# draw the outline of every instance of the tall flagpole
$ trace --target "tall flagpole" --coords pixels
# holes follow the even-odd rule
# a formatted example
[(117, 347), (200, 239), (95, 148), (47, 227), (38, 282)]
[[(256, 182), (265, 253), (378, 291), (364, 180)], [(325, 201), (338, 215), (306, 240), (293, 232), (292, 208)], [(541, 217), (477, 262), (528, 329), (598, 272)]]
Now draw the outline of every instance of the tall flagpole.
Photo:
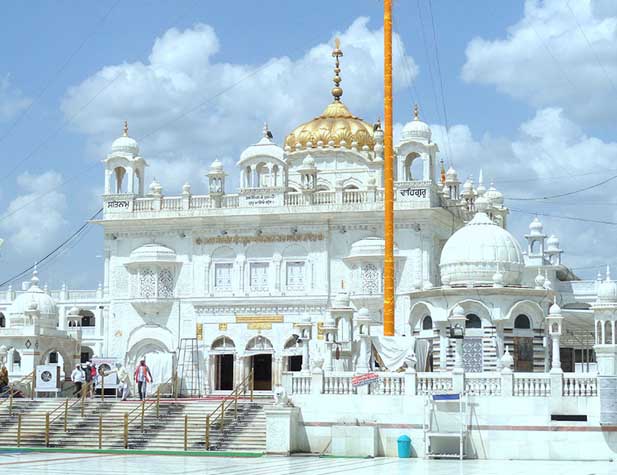
[(384, 305), (383, 310), (384, 336), (394, 336), (394, 330), (394, 218), (393, 195), (393, 114), (392, 91), (392, 0), (384, 0), (384, 117), (385, 121), (384, 134), (384, 236), (385, 240), (384, 261)]

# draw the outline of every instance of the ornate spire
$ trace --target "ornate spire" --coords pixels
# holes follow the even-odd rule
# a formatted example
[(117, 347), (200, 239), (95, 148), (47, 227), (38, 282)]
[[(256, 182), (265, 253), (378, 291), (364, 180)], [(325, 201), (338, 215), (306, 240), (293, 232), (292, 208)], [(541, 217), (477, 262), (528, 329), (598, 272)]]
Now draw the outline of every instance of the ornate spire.
[(38, 285), (39, 281), (38, 274), (38, 269), (37, 271), (38, 264), (39, 263), (35, 262), (32, 275), (31, 282), (31, 286), (34, 286)]
[(414, 105), (413, 113), (414, 115), (414, 120), (419, 120), (419, 107), (417, 103), (415, 104)]
[(339, 38), (335, 38), (335, 48), (332, 52), (332, 56), (335, 58), (335, 67), (334, 69), (335, 75), (333, 79), (335, 86), (332, 90), (332, 94), (335, 101), (340, 101), (340, 97), (343, 95), (343, 91), (341, 87), (340, 88), (341, 78), (339, 75), (341, 71), (340, 67), (339, 58), (343, 56), (343, 52), (340, 48), (340, 42)]
[(128, 137), (128, 122), (126, 119), (124, 122), (123, 132), (123, 136)]

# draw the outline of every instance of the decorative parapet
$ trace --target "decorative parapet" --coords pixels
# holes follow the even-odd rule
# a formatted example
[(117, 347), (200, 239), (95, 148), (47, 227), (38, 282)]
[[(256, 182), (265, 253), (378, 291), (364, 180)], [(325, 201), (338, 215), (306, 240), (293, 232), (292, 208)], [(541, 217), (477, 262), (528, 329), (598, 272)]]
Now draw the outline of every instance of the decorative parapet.
[[(384, 197), (383, 189), (369, 187), (363, 190), (353, 189), (330, 191), (321, 191), (309, 193), (283, 191), (279, 188), (267, 188), (243, 189), (240, 194), (226, 194), (214, 200), (211, 195), (160, 196), (137, 197), (131, 194), (113, 195), (104, 195), (104, 219), (146, 218), (168, 216), (178, 217), (187, 216), (205, 216), (225, 210), (234, 210), (231, 214), (237, 214), (238, 209), (277, 209), (281, 212), (288, 212), (290, 208), (311, 207), (318, 211), (380, 210)], [(395, 183), (395, 209), (420, 209), (440, 206), (438, 189), (433, 183), (421, 181)]]
[(464, 394), (471, 396), (502, 397), (596, 397), (598, 393), (597, 375), (593, 373), (562, 373), (557, 375), (548, 373), (512, 373), (511, 371), (455, 374), (451, 372), (375, 372), (379, 379), (367, 385), (369, 390), (361, 390), (362, 386), (354, 386), (353, 379), (360, 373), (352, 372), (326, 372), (318, 374), (318, 376), (301, 373), (284, 373), (283, 381), (287, 393), (291, 395), (316, 394), (345, 395), (367, 394), (372, 395), (426, 395), (450, 393), (454, 391), (454, 379), (462, 375)]

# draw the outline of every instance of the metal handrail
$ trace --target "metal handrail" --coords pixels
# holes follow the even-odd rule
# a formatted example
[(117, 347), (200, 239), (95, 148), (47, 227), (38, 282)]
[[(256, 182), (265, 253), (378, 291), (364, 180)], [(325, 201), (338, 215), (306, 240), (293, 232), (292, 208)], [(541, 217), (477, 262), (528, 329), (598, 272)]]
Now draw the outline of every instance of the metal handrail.
[[(23, 383), (29, 380), (31, 384), (30, 391), (30, 397), (33, 398), (34, 382), (34, 370), (27, 375), (23, 377), (19, 380), (15, 382), (9, 384), (8, 388), (0, 393), (0, 405), (4, 404), (6, 401), (10, 401), (9, 404), (10, 408), (9, 410), (9, 414), (12, 415), (12, 406), (13, 398), (15, 390), (15, 386)], [(8, 397), (4, 396), (8, 395)]]
[[(221, 402), (211, 413), (206, 416), (205, 431), (205, 449), (209, 450), (210, 445), (209, 443), (211, 428), (220, 418), (219, 429), (222, 432), (224, 428), (225, 406), (227, 402), (229, 402), (228, 409), (233, 403), (234, 407), (234, 419), (237, 419), (237, 405), (240, 392), (246, 394), (247, 387), (250, 391), (250, 401), (253, 402), (254, 380), (254, 371), (252, 368), (249, 373), (229, 395), (225, 396)], [(188, 424), (185, 424), (185, 440), (187, 437)], [(187, 449), (185, 443), (185, 451)]]

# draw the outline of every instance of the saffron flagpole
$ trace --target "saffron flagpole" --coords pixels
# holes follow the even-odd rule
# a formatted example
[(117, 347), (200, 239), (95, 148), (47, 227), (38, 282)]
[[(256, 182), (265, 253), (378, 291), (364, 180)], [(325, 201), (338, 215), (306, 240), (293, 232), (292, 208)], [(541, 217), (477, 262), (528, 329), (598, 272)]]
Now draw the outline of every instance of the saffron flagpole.
[(394, 330), (394, 236), (393, 177), (393, 113), (392, 90), (392, 0), (384, 0), (384, 118), (385, 122), (384, 139), (384, 236), (385, 243), (384, 256), (384, 301), (383, 312), (384, 336), (394, 336)]

